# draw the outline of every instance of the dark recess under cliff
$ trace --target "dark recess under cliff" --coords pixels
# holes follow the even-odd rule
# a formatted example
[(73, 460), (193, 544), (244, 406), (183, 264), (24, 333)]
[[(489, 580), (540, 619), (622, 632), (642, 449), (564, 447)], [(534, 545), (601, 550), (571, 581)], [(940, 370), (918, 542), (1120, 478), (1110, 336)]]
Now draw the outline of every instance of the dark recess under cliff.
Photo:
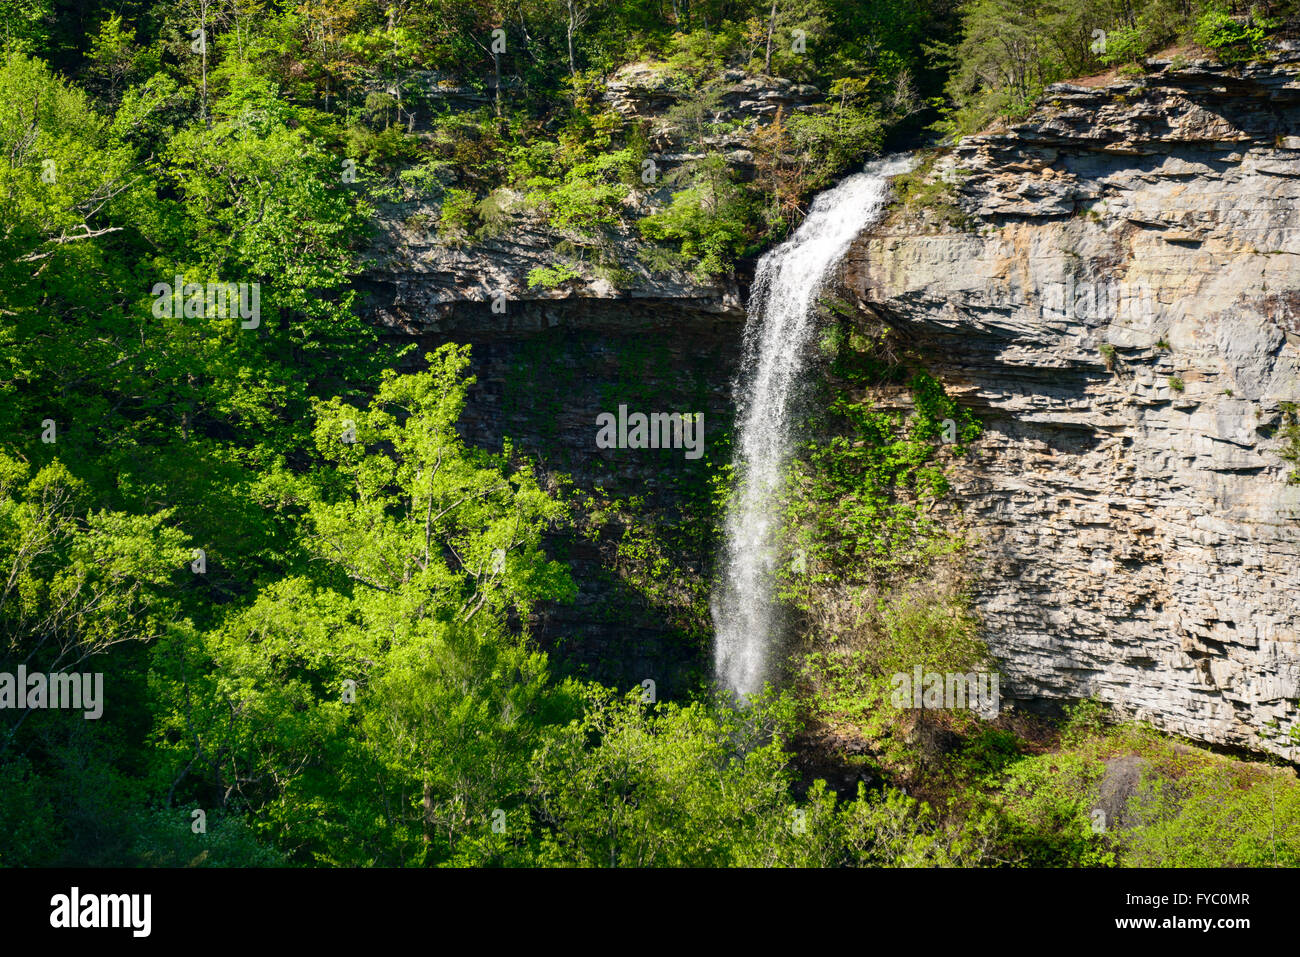
[[(419, 346), (405, 361), (408, 368), (423, 366), (425, 353), (447, 342), (470, 345), (473, 384), (461, 424), (467, 442), (498, 452), (506, 441), (535, 464), (546, 485), (558, 489), (567, 475), (574, 484), (561, 494), (573, 502), (577, 526), (548, 535), (548, 553), (569, 565), (578, 591), (575, 603), (543, 602), (528, 627), (559, 673), (581, 675), (625, 690), (651, 678), (660, 698), (673, 698), (708, 681), (712, 672), (707, 599), (717, 548), (717, 521), (708, 474), (729, 459), (733, 379), (740, 353), (743, 318), (681, 301), (599, 301), (576, 299), (509, 303), (505, 315), (493, 314), (488, 303), (462, 303), (448, 308), (432, 329), (414, 336)], [(596, 417), (602, 412), (616, 412), (621, 404), (631, 412), (703, 412), (705, 431), (704, 456), (687, 460), (684, 449), (598, 449)], [(642, 501), (633, 507), (617, 508), (635, 497)], [(413, 337), (390, 333), (401, 344)]]

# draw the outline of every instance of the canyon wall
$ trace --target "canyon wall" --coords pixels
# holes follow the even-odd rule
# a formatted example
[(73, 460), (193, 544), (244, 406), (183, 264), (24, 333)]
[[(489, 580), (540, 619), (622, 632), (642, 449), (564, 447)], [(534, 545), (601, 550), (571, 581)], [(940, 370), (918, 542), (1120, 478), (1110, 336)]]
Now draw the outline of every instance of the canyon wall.
[[(499, 451), (505, 442), (537, 464), (546, 485), (572, 503), (575, 526), (548, 536), (547, 552), (568, 565), (578, 590), (574, 603), (543, 602), (528, 628), (560, 670), (626, 689), (652, 679), (657, 697), (671, 697), (711, 681), (711, 629), (706, 600), (717, 550), (718, 509), (709, 479), (729, 457), (727, 442), (732, 416), (731, 384), (739, 354), (743, 318), (733, 313), (704, 311), (684, 299), (644, 302), (577, 300), (510, 302), (504, 315), (493, 315), (484, 303), (453, 310), (416, 336), (420, 355), (445, 342), (469, 344), (474, 382), (460, 426), (468, 442)], [(621, 405), (631, 412), (702, 413), (704, 448), (698, 458), (683, 448), (601, 448), (596, 444), (598, 415), (617, 412)]]
[[(1123, 714), (1200, 741), (1300, 756), (1260, 735), (1295, 727), (1300, 685), (1300, 494), (1285, 432), (1300, 385), (1300, 51), (1281, 49), (1273, 63), (1233, 68), (1204, 62), (1152, 62), (1145, 77), (1056, 85), (1025, 120), (931, 155), (924, 187), (855, 245), (843, 267), (844, 286), (866, 325), (884, 324), (984, 422), (985, 433), (954, 477), (955, 520), (971, 537), (974, 609), (1004, 672), (1003, 695), (1031, 708), (1095, 695)], [(532, 628), (563, 668), (625, 686), (653, 677), (665, 694), (709, 680), (707, 590), (714, 573), (718, 511), (706, 503), (708, 463), (728, 460), (734, 374), (743, 326), (743, 289), (647, 261), (634, 230), (605, 237), (598, 251), (574, 249), (506, 197), (507, 224), (463, 247), (443, 245), (429, 228), (437, 206), (420, 200), (388, 210), (364, 287), (374, 319), (425, 348), (447, 341), (471, 343), (477, 377), (464, 425), (471, 441), (498, 449), (506, 436), (553, 476), (568, 475), (588, 501), (577, 510), (584, 529), (552, 541), (580, 585), (576, 604), (545, 607)], [(594, 416), (623, 402), (634, 408), (704, 411), (710, 456), (695, 464), (666, 450), (598, 450)], [(652, 154), (664, 170), (682, 159), (653, 76), (630, 70), (610, 84), (613, 106), (651, 123)], [(727, 107), (753, 123), (816, 92), (737, 81)], [(528, 286), (530, 270), (583, 256), (580, 275), (554, 290)], [(628, 535), (638, 523), (671, 543), (662, 555), (647, 555)], [(730, 162), (745, 174), (744, 138), (729, 133)], [(598, 502), (639, 498), (637, 513)]]
[[(669, 697), (712, 681), (712, 628), (708, 607), (721, 519), (712, 477), (729, 461), (733, 406), (731, 388), (741, 350), (745, 315), (737, 282), (696, 276), (682, 256), (640, 238), (636, 221), (672, 201), (671, 173), (696, 155), (673, 109), (680, 99), (661, 67), (633, 63), (610, 78), (605, 97), (611, 108), (643, 129), (653, 166), (647, 187), (599, 237), (554, 231), (516, 190), (494, 193), (498, 216), (455, 242), (438, 229), (441, 210), (437, 195), (415, 195), (382, 206), (361, 289), (369, 317), (400, 343), (417, 343), (408, 367), (419, 367), (424, 353), (445, 342), (469, 343), (474, 377), (462, 426), (468, 441), (498, 451), (505, 441), (538, 464), (548, 484), (572, 502), (576, 526), (551, 536), (547, 549), (571, 568), (578, 591), (574, 603), (544, 603), (529, 628), (559, 669), (625, 688), (653, 680), (656, 694)], [(824, 99), (815, 87), (729, 70), (711, 110), (706, 142), (744, 180), (756, 172), (749, 137), (776, 114), (812, 109)], [(597, 416), (622, 406), (631, 412), (703, 413), (705, 452), (690, 459), (679, 449), (597, 448)], [(424, 97), (447, 110), (474, 104), (472, 91), (445, 87), (430, 75)], [(552, 288), (529, 281), (532, 273), (559, 265), (569, 266), (574, 275)]]
[(844, 274), (865, 320), (886, 323), (983, 420), (986, 431), (955, 485), (962, 519), (973, 540), (975, 608), (1004, 671), (1004, 694), (1028, 703), (1096, 696), (1120, 712), (1194, 739), (1297, 756), (1297, 749), (1263, 741), (1273, 721), (1283, 731), (1295, 726), (1300, 686), (1300, 495), (1285, 429), (1300, 398), (1300, 51), (1282, 49), (1273, 63), (1233, 68), (1202, 62), (1151, 62), (1146, 77), (1052, 86), (1031, 115), (1010, 127), (971, 137), (931, 161), (923, 201), (904, 205), (854, 247)]
[[(509, 227), (463, 246), (445, 245), (421, 225), (422, 202), (388, 209), (372, 252), (373, 263), (361, 283), (369, 316), (399, 344), (415, 344), (404, 368), (420, 368), (425, 354), (445, 343), (469, 344), (473, 377), (461, 426), (467, 442), (498, 452), (506, 442), (537, 465), (545, 486), (571, 502), (575, 525), (548, 535), (547, 552), (568, 565), (578, 591), (573, 603), (541, 602), (527, 630), (549, 652), (555, 669), (624, 689), (652, 680), (658, 697), (673, 697), (712, 679), (707, 594), (717, 550), (718, 514), (709, 479), (725, 460), (732, 416), (731, 382), (738, 361), (744, 317), (735, 283), (702, 281), (680, 270), (651, 270), (635, 256), (641, 243), (630, 234), (607, 236), (601, 264), (555, 290), (528, 286), (529, 271), (556, 263), (558, 236), (522, 206), (509, 211)], [(700, 458), (687, 458), (685, 449), (598, 448), (597, 417), (622, 406), (630, 412), (702, 412), (705, 447)]]

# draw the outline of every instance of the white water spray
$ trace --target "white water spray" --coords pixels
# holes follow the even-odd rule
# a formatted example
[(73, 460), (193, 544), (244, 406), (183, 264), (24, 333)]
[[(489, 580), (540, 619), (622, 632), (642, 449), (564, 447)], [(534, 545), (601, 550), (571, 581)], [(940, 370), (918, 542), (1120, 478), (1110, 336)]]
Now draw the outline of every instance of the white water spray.
[(800, 388), (815, 327), (817, 298), (855, 237), (880, 217), (887, 197), (889, 177), (910, 169), (914, 162), (905, 156), (878, 160), (816, 198), (805, 220), (789, 239), (765, 254), (758, 265), (749, 304), (741, 368), (735, 392), (738, 398), (735, 462), (739, 483), (728, 512), (721, 580), (713, 598), (712, 614), (716, 633), (715, 663), (718, 682), (744, 699), (759, 691), (767, 678), (770, 653), (778, 638), (779, 618), (773, 591), (777, 562), (776, 535), (781, 523), (775, 507), (790, 450), (790, 419)]

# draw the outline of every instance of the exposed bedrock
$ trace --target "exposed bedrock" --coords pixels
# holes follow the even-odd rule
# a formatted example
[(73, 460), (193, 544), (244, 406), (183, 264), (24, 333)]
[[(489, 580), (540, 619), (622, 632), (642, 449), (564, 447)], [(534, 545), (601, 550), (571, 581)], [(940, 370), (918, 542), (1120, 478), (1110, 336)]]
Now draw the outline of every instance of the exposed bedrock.
[[(1053, 86), (1023, 123), (966, 140), (933, 163), (929, 206), (903, 206), (856, 243), (842, 273), (865, 323), (889, 323), (984, 421), (986, 433), (954, 479), (961, 518), (975, 541), (972, 592), (988, 643), (1003, 663), (1003, 694), (1031, 707), (1096, 695), (1120, 712), (1200, 741), (1300, 756), (1261, 737), (1274, 721), (1283, 733), (1295, 725), (1300, 691), (1300, 491), (1285, 429), (1300, 394), (1300, 52), (1282, 50), (1271, 64), (1231, 68), (1206, 63), (1162, 64), (1140, 81)], [(704, 411), (709, 446), (730, 429), (731, 387), (743, 325), (740, 289), (645, 266), (632, 231), (606, 238), (611, 279), (592, 269), (558, 289), (530, 287), (530, 271), (556, 262), (556, 236), (520, 209), (497, 235), (460, 249), (439, 244), (414, 218), (387, 221), (363, 286), (375, 320), (425, 343), (471, 342), (478, 378), (465, 423), (472, 440), (499, 448), (504, 435), (582, 488), (622, 499), (645, 495), (641, 519), (658, 530), (679, 531), (702, 515), (690, 507), (705, 465), (663, 450), (595, 449), (595, 415), (618, 406)], [(667, 693), (706, 678), (708, 620), (699, 621), (699, 594), (712, 577), (713, 544), (703, 535), (652, 574), (672, 587), (648, 590), (620, 550), (628, 525), (612, 515), (595, 536), (557, 543), (579, 582), (578, 603), (545, 608), (535, 630), (568, 667), (626, 686), (650, 677)], [(654, 111), (638, 80), (620, 108)]]
[(865, 316), (891, 325), (983, 419), (987, 430), (957, 481), (957, 496), (976, 543), (975, 601), (988, 643), (1003, 663), (1005, 693), (1028, 702), (1096, 695), (1122, 713), (1194, 739), (1300, 757), (1300, 751), (1261, 740), (1275, 720), (1283, 731), (1295, 725), (1300, 687), (1300, 495), (1284, 429), (1300, 396), (1300, 54), (1284, 52), (1274, 64), (1234, 69), (1199, 63), (1104, 87), (1057, 85), (1022, 124), (966, 140), (935, 163), (931, 175), (951, 184), (945, 213), (903, 207), (853, 248), (845, 277)]

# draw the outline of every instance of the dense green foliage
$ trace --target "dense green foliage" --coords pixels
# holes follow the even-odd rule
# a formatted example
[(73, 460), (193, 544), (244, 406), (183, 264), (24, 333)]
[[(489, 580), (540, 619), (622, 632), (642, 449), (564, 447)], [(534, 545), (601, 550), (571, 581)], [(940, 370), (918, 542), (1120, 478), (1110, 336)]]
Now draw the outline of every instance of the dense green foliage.
[[(595, 540), (601, 514), (620, 514), (615, 573), (665, 614), (684, 642), (707, 642), (707, 596), (699, 581), (679, 586), (680, 552), (707, 548), (715, 529), (686, 521), (671, 529), (638, 521), (640, 500), (575, 502), (511, 442), (493, 453), (466, 444), (456, 429), (470, 384), (465, 349), (436, 349), (417, 373), (392, 373), (399, 357), (358, 314), (354, 283), (377, 208), (418, 199), (437, 205), (423, 226), (448, 246), (498, 239), (525, 210), (563, 240), (529, 283), (558, 291), (588, 268), (618, 280), (612, 241), (634, 239), (651, 269), (724, 275), (797, 222), (809, 194), (943, 109), (952, 129), (1022, 110), (1046, 83), (1190, 37), (1230, 59), (1257, 56), (1288, 5), (1252, 13), (1198, 3), (1038, 5), (940, 0), (701, 0), (656, 6), (617, 0), (358, 0), (128, 0), (121, 4), (0, 1), (0, 518), (0, 671), (103, 673), (103, 718), (41, 708), (0, 713), (0, 865), (928, 865), (994, 863), (1295, 863), (1296, 791), (1279, 777), (1206, 763), (1152, 782), (1141, 826), (1118, 844), (1081, 833), (1106, 734), (1059, 760), (1031, 754), (1012, 732), (961, 719), (948, 805), (909, 797), (894, 787), (934, 757), (902, 733), (881, 681), (908, 663), (964, 669), (985, 661), (957, 583), (939, 595), (916, 584), (962, 552), (938, 521), (949, 462), (979, 435), (979, 425), (917, 367), (902, 377), (911, 416), (869, 405), (859, 387), (884, 380), (868, 349), (833, 348), (837, 393), (792, 476), (788, 518), (807, 567), (785, 596), (827, 641), (796, 656), (793, 688), (737, 711), (702, 691), (665, 703), (563, 676), (529, 634), (532, 611), (576, 594), (567, 566), (547, 550), (549, 534), (568, 529)], [(752, 135), (753, 179), (738, 177), (715, 118), (728, 69), (814, 84), (826, 95), (821, 108), (775, 116)], [(599, 94), (606, 78), (634, 60), (660, 71), (686, 158), (660, 181), (646, 182), (647, 130), (617, 114)], [(872, 744), (883, 786), (840, 796), (794, 771), (793, 744), (808, 724), (852, 726)], [(715, 515), (728, 483), (724, 444), (714, 449), (688, 515)], [(1198, 840), (1228, 814), (1252, 822), (1233, 842)], [(212, 284), (237, 290), (242, 311), (212, 308)], [(1092, 27), (1112, 31), (1106, 54), (1089, 51)], [(544, 400), (536, 383), (517, 403)]]
[[(959, 803), (990, 808), (998, 820), (1004, 860), (1038, 866), (1108, 866), (1117, 863), (1140, 867), (1295, 866), (1300, 862), (1300, 789), (1291, 771), (1235, 762), (1171, 741), (1139, 725), (1105, 725), (1095, 703), (1085, 702), (1072, 711), (1055, 751), (1035, 754), (1006, 734), (992, 757), (958, 764)], [(1120, 760), (1133, 764), (1137, 772), (1131, 788), (1119, 790), (1117, 806), (1105, 806), (1101, 785)]]
[(996, 116), (1015, 117), (1027, 112), (1048, 84), (1098, 73), (1109, 67), (1129, 65), (1140, 75), (1140, 60), (1172, 47), (1187, 51), (1196, 43), (1225, 61), (1257, 58), (1265, 53), (1264, 38), (1298, 10), (1295, 2), (1230, 3), (1217, 0), (1075, 0), (1068, 2), (1005, 0), (972, 0), (963, 7), (963, 29), (960, 41), (938, 54), (951, 57), (946, 128), (963, 134), (974, 131)]

